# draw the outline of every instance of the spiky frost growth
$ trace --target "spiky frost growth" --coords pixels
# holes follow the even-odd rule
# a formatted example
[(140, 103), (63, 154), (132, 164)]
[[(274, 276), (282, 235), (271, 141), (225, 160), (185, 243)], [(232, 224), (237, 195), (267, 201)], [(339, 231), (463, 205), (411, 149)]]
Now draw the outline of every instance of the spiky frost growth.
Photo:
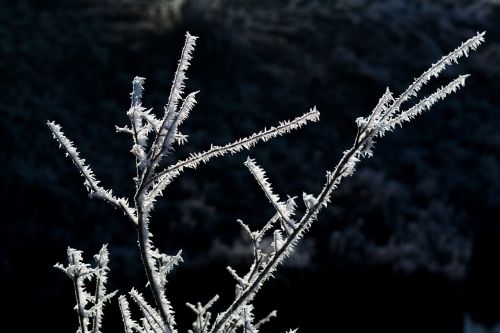
[(133, 288), (129, 293), (131, 297), (136, 303), (140, 309), (143, 315), (143, 319), (147, 322), (149, 327), (156, 333), (167, 332), (171, 332), (170, 328), (166, 325), (156, 310), (149, 305), (144, 299), (142, 295)]
[[(64, 272), (73, 282), (75, 292), (76, 304), (75, 309), (77, 312), (79, 320), (79, 328), (77, 332), (84, 333), (100, 333), (101, 331), (103, 306), (116, 294), (116, 291), (107, 294), (106, 287), (109, 256), (107, 245), (103, 245), (98, 254), (94, 256), (96, 263), (96, 267), (91, 267), (91, 265), (83, 262), (83, 252), (69, 247), (67, 251), (68, 263), (67, 267), (58, 263), (53, 266)], [(93, 296), (87, 291), (86, 282), (91, 281), (94, 277), (96, 281), (96, 286), (95, 295)]]
[[(385, 132), (393, 129), (398, 125), (402, 126), (403, 122), (407, 122), (425, 110), (429, 110), (437, 101), (445, 98), (465, 85), (465, 80), (470, 75), (462, 75), (453, 80), (445, 86), (436, 90), (436, 92), (424, 98), (414, 106), (406, 110), (401, 110), (402, 104), (418, 94), (421, 88), (433, 78), (437, 78), (446, 67), (458, 62), (461, 57), (467, 57), (470, 51), (476, 50), (479, 45), (484, 41), (485, 31), (477, 34), (443, 57), (417, 78), (414, 81), (399, 97), (394, 98), (388, 88), (368, 118), (358, 118), (356, 121), (359, 127), (357, 140), (364, 143), (363, 144), (359, 155), (371, 156), (375, 138), (383, 136)], [(350, 167), (349, 171), (354, 171)]]
[(122, 315), (123, 324), (124, 324), (125, 333), (141, 332), (144, 330), (131, 318), (131, 314), (129, 308), (129, 304), (124, 295), (120, 295), (122, 296), (119, 296), (118, 300), (120, 311)]
[(251, 304), (247, 304), (244, 309), (243, 312), (243, 332), (246, 333), (258, 333), (258, 329), (255, 327), (254, 320), (253, 307)]
[[(226, 311), (219, 314), (215, 323), (210, 332), (230, 332), (235, 327), (241, 326), (248, 332), (257, 332), (258, 328), (253, 323), (253, 315), (251, 315), (251, 302), (256, 294), (260, 289), (264, 282), (270, 278), (285, 256), (290, 254), (294, 244), (288, 248), (286, 254), (277, 260), (276, 259), (279, 252), (284, 250), (285, 240), (295, 234), (296, 230), (295, 221), (291, 218), (295, 213), (296, 204), (295, 197), (289, 197), (286, 203), (282, 203), (277, 195), (273, 193), (271, 184), (269, 183), (264, 170), (256, 164), (254, 160), (247, 158), (245, 164), (260, 186), (268, 199), (274, 207), (276, 211), (274, 215), (264, 226), (261, 230), (252, 232), (249, 227), (240, 220), (238, 222), (250, 237), (253, 247), (254, 260), (248, 272), (244, 277), (240, 277), (230, 266), (228, 270), (235, 279), (237, 283), (236, 290), (236, 298)], [(280, 225), (281, 229), (275, 229), (273, 234), (272, 253), (263, 253), (261, 243), (263, 237), (275, 227), (274, 225), (277, 220), (284, 222)]]
[[(375, 138), (383, 136), (385, 132), (394, 129), (394, 127), (412, 119), (423, 111), (428, 109), (439, 100), (444, 98), (464, 85), (467, 75), (460, 76), (444, 87), (438, 88), (436, 92), (426, 97), (409, 109), (401, 111), (401, 104), (415, 96), (421, 88), (425, 84), (433, 77), (437, 77), (442, 70), (447, 66), (457, 62), (460, 57), (467, 56), (470, 51), (476, 49), (484, 40), (485, 32), (478, 34), (441, 59), (412, 83), (399, 97), (394, 98), (388, 88), (368, 118), (357, 118), (358, 131), (352, 147), (344, 152), (342, 157), (334, 169), (326, 172), (326, 181), (321, 192), (317, 195), (303, 193), (303, 198), (306, 210), (302, 217), (295, 223), (291, 232), (284, 233), (276, 228), (273, 233), (272, 253), (262, 256), (267, 259), (261, 262), (256, 274), (250, 274), (251, 279), (243, 279), (244, 284), (240, 283), (241, 291), (227, 309), (219, 315), (210, 333), (223, 333), (236, 321), (252, 300), (265, 281), (272, 277), (278, 265), (291, 254), (295, 246), (309, 228), (322, 208), (327, 206), (330, 201), (332, 192), (340, 183), (342, 179), (353, 174), (357, 163), (364, 157), (371, 157)], [(282, 205), (278, 204), (279, 198), (272, 193), (271, 187), (268, 183), (263, 170), (250, 159), (245, 164), (250, 170), (263, 189), (266, 195), (276, 208), (279, 215), (284, 218), (280, 212)], [(241, 223), (245, 229), (252, 237), (255, 233), (250, 232), (247, 226)], [(265, 231), (271, 230), (273, 226), (268, 226)]]
[[(179, 128), (188, 117), (196, 103), (196, 91), (184, 97), (186, 75), (197, 38), (186, 32), (186, 39), (173, 81), (167, 103), (162, 116), (158, 118), (151, 110), (143, 107), (142, 101), (145, 79), (137, 76), (132, 82), (131, 103), (127, 113), (130, 125), (116, 128), (117, 132), (128, 134), (132, 139), (131, 151), (136, 161), (136, 175), (134, 179), (136, 188), (132, 207), (125, 198), (116, 198), (111, 191), (100, 187), (91, 169), (79, 155), (73, 144), (63, 133), (60, 126), (51, 121), (47, 123), (54, 137), (80, 171), (91, 196), (100, 198), (122, 210), (137, 228), (141, 256), (149, 285), (155, 301), (155, 306), (148, 305), (140, 293), (134, 290), (130, 291), (130, 296), (139, 307), (143, 315), (139, 325), (131, 319), (127, 300), (122, 297), (119, 301), (126, 331), (157, 332), (175, 333), (175, 314), (166, 292), (167, 275), (175, 265), (182, 261), (181, 252), (174, 256), (169, 256), (162, 253), (154, 246), (149, 228), (150, 214), (158, 197), (166, 187), (186, 168), (196, 168), (199, 164), (208, 162), (212, 158), (235, 153), (245, 149), (249, 149), (259, 142), (265, 141), (297, 129), (310, 122), (319, 121), (319, 113), (315, 108), (291, 121), (283, 121), (277, 125), (223, 146), (212, 146), (206, 151), (193, 154), (187, 159), (173, 164), (160, 171), (158, 170), (164, 157), (171, 152), (174, 144), (185, 144), (188, 137), (180, 132)], [(99, 269), (98, 294), (95, 299), (101, 299), (100, 285), (106, 281), (106, 269)], [(95, 308), (95, 325), (100, 326), (102, 313), (99, 308)], [(83, 316), (82, 321), (88, 320)]]
[(132, 134), (134, 138), (134, 144), (131, 150), (131, 152), (135, 155), (138, 172), (142, 171), (148, 164), (146, 153), (148, 135), (153, 129), (158, 127), (158, 123), (142, 105), (142, 94), (143, 96), (145, 78), (139, 77), (135, 77), (132, 84), (133, 86), (133, 90), (131, 94), (131, 106), (127, 114), (130, 120), (131, 126), (130, 134)]
[(190, 303), (186, 303), (187, 307), (191, 309), (195, 314), (196, 318), (192, 325), (192, 330), (188, 330), (189, 333), (207, 333), (210, 326), (210, 322), (212, 315), (209, 310), (213, 305), (220, 297), (216, 294), (206, 305), (202, 305), (199, 301), (196, 306)]
[(211, 159), (215, 157), (219, 157), (229, 153), (233, 154), (251, 148), (261, 141), (267, 141), (272, 138), (288, 133), (292, 130), (297, 129), (310, 122), (315, 122), (319, 120), (320, 113), (315, 108), (291, 121), (282, 121), (278, 126), (263, 130), (248, 137), (240, 139), (232, 143), (222, 146), (216, 146), (212, 145), (209, 149), (203, 152), (190, 154), (190, 157), (175, 164), (156, 174), (152, 179), (155, 183), (151, 191), (147, 194), (148, 208), (152, 208), (157, 196), (161, 195), (163, 190), (178, 176), (187, 168), (195, 169), (200, 163), (206, 163)]
[(245, 164), (258, 183), (261, 187), (265, 194), (267, 198), (274, 207), (287, 227), (293, 228), (295, 222), (291, 219), (291, 215), (293, 215), (293, 211), (287, 209), (286, 203), (280, 201), (279, 196), (273, 193), (272, 187), (269, 183), (266, 175), (264, 170), (256, 164), (254, 160), (247, 158)]
[(260, 327), (272, 320), (272, 318), (278, 317), (277, 316), (277, 311), (275, 310), (273, 310), (265, 317), (258, 321), (255, 325), (255, 329), (260, 329)]
[(112, 297), (116, 294), (116, 291), (110, 294), (106, 294), (106, 289), (107, 277), (109, 269), (108, 267), (109, 259), (109, 253), (107, 249), (107, 245), (104, 245), (99, 252), (99, 253), (94, 256), (94, 258), (97, 264), (96, 271), (96, 284), (94, 301), (94, 305), (91, 311), (93, 311), (93, 328), (92, 333), (99, 333), (102, 331), (100, 330), (102, 323), (103, 309), (103, 305)]
[(89, 192), (89, 197), (94, 198), (98, 198), (103, 200), (122, 210), (129, 219), (135, 223), (137, 219), (135, 215), (135, 210), (129, 206), (128, 200), (122, 198), (118, 198), (114, 196), (111, 190), (106, 190), (99, 185), (100, 181), (96, 180), (95, 176), (90, 167), (86, 164), (84, 159), (80, 158), (79, 153), (74, 146), (73, 142), (68, 139), (61, 130), (61, 126), (55, 123), (49, 121), (47, 124), (54, 138), (59, 144), (61, 148), (65, 150), (66, 156), (70, 158), (75, 166), (77, 167), (84, 178), (84, 184)]
[(160, 129), (159, 134), (155, 139), (155, 149), (154, 153), (158, 155), (154, 156), (155, 163), (157, 162), (169, 148), (168, 137), (173, 135), (177, 132), (177, 128), (187, 117), (195, 103), (194, 94), (190, 94), (184, 101), (183, 106), (179, 112), (178, 109), (178, 105), (184, 91), (186, 76), (186, 72), (190, 64), (197, 37), (193, 36), (187, 32), (185, 42), (171, 88), (167, 104), (165, 108), (165, 112)]
[[(159, 119), (150, 111), (141, 106), (145, 80), (138, 76), (132, 82), (131, 105), (127, 113), (131, 126), (117, 127), (117, 131), (129, 134), (132, 138), (132, 152), (136, 160), (135, 194), (132, 208), (126, 199), (115, 197), (111, 191), (102, 188), (91, 170), (80, 157), (72, 142), (66, 138), (58, 124), (47, 122), (54, 137), (80, 171), (91, 196), (100, 198), (123, 210), (137, 228), (139, 249), (155, 304), (150, 306), (140, 293), (133, 288), (129, 295), (143, 314), (139, 324), (131, 318), (128, 302), (124, 296), (118, 298), (126, 333), (176, 333), (175, 314), (166, 294), (167, 274), (182, 260), (181, 252), (173, 256), (164, 255), (154, 246), (149, 228), (150, 215), (157, 198), (168, 185), (187, 168), (196, 168), (199, 164), (208, 162), (211, 158), (251, 148), (257, 143), (287, 133), (319, 118), (319, 112), (314, 108), (304, 115), (223, 146), (213, 146), (204, 152), (192, 154), (189, 158), (175, 163), (162, 170), (158, 170), (164, 156), (171, 152), (175, 143), (184, 144), (188, 137), (179, 132), (179, 127), (187, 118), (196, 103), (196, 91), (183, 98), (186, 75), (197, 38), (187, 33), (185, 42), (163, 116)], [(247, 159), (245, 164), (276, 211), (260, 230), (252, 231), (242, 220), (237, 221), (248, 235), (253, 246), (253, 261), (247, 273), (241, 276), (230, 266), (228, 270), (236, 282), (234, 299), (227, 309), (218, 314), (212, 324), (209, 309), (218, 297), (213, 298), (206, 306), (187, 304), (196, 316), (191, 333), (231, 333), (241, 329), (244, 333), (257, 333), (260, 326), (274, 316), (275, 312), (255, 324), (252, 300), (265, 282), (272, 277), (277, 268), (293, 251), (295, 246), (316, 219), (318, 214), (330, 201), (332, 192), (345, 177), (352, 175), (358, 162), (363, 158), (372, 156), (375, 139), (432, 107), (437, 102), (464, 86), (467, 75), (461, 75), (404, 111), (402, 105), (416, 95), (432, 77), (436, 77), (448, 66), (478, 47), (484, 40), (485, 32), (477, 34), (434, 64), (397, 97), (387, 88), (369, 117), (357, 119), (358, 131), (352, 147), (346, 151), (332, 171), (327, 171), (325, 184), (318, 195), (303, 193), (304, 213), (294, 220), (297, 206), (294, 197), (289, 197), (285, 203), (275, 194), (262, 168), (253, 159)], [(68, 249), (69, 266), (55, 265), (69, 276), (74, 282), (81, 333), (100, 332), (102, 305), (115, 294), (106, 295), (105, 287), (108, 257), (107, 251), (105, 246), (96, 257), (98, 264), (95, 269), (83, 263), (80, 250)], [(85, 289), (84, 281), (96, 276), (96, 296), (91, 296)], [(262, 243), (264, 237), (272, 238), (271, 247), (265, 250)], [(92, 318), (92, 327), (89, 332), (90, 318)]]

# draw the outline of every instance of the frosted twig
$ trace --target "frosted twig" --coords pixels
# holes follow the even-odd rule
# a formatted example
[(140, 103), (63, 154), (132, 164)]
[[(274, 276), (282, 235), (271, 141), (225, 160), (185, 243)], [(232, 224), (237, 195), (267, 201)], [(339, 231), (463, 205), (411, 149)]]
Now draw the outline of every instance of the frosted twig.
[(290, 130), (297, 129), (309, 122), (315, 122), (319, 120), (319, 112), (314, 108), (307, 113), (290, 121), (281, 122), (277, 127), (272, 127), (259, 132), (248, 137), (244, 138), (223, 146), (213, 146), (205, 152), (192, 154), (188, 159), (178, 162), (165, 170), (160, 172), (150, 179), (155, 182), (151, 191), (148, 195), (148, 200), (154, 200), (171, 182), (175, 178), (186, 168), (194, 169), (201, 163), (207, 163), (211, 158), (221, 156), (229, 153), (233, 154), (245, 149), (249, 149), (260, 141), (266, 141), (274, 137), (288, 133)]
[[(90, 168), (61, 130), (60, 126), (51, 121), (47, 123), (54, 137), (82, 174), (90, 196), (102, 199), (121, 209), (137, 228), (139, 248), (147, 278), (154, 300), (153, 307), (133, 288), (129, 295), (137, 304), (143, 315), (139, 324), (131, 318), (128, 302), (124, 296), (120, 296), (119, 303), (126, 333), (177, 333), (174, 312), (166, 294), (167, 273), (182, 260), (180, 252), (173, 256), (167, 256), (155, 248), (149, 228), (150, 214), (158, 197), (169, 184), (187, 168), (193, 169), (215, 157), (238, 152), (312, 122), (319, 121), (319, 112), (314, 108), (302, 116), (222, 146), (212, 146), (206, 151), (193, 154), (188, 158), (166, 167), (162, 172), (157, 170), (164, 156), (170, 152), (174, 143), (185, 143), (187, 136), (179, 132), (179, 127), (187, 118), (196, 101), (194, 92), (183, 98), (186, 75), (197, 38), (187, 33), (185, 42), (162, 119), (157, 119), (151, 111), (142, 106), (144, 78), (134, 77), (131, 99), (131, 105), (127, 113), (131, 127), (116, 127), (117, 131), (131, 134), (133, 142), (131, 151), (136, 159), (135, 193), (132, 208), (126, 199), (115, 197), (112, 192), (101, 187)], [(334, 169), (326, 173), (326, 180), (319, 194), (302, 193), (306, 211), (296, 220), (292, 219), (295, 213), (295, 197), (289, 197), (285, 203), (275, 194), (262, 169), (250, 158), (245, 163), (273, 206), (276, 212), (260, 230), (253, 231), (239, 219), (238, 221), (252, 241), (254, 260), (246, 275), (240, 277), (231, 267), (227, 268), (237, 282), (234, 299), (227, 309), (216, 316), (215, 322), (211, 324), (211, 314), (208, 310), (218, 297), (214, 297), (206, 306), (186, 304), (197, 316), (191, 333), (230, 333), (241, 328), (244, 333), (257, 333), (261, 325), (275, 315), (275, 311), (255, 325), (252, 300), (265, 282), (272, 277), (277, 268), (293, 251), (295, 246), (316, 219), (321, 209), (328, 205), (333, 191), (345, 177), (352, 175), (359, 161), (372, 155), (375, 139), (430, 108), (437, 102), (464, 86), (467, 75), (462, 75), (424, 98), (406, 110), (401, 110), (402, 104), (418, 94), (420, 89), (433, 77), (437, 77), (446, 67), (477, 48), (484, 40), (484, 32), (478, 34), (441, 59), (414, 81), (399, 97), (394, 98), (388, 87), (368, 117), (356, 119), (358, 129), (353, 145), (345, 151)], [(73, 280), (80, 328), (79, 333), (100, 333), (102, 307), (115, 293), (106, 294), (108, 253), (105, 245), (96, 257), (97, 268), (83, 263), (81, 250), (68, 249), (68, 266), (54, 265)], [(84, 281), (96, 277), (96, 293), (94, 297), (86, 291)], [(272, 236), (270, 250), (262, 248), (261, 243), (266, 234)], [(92, 329), (88, 328), (92, 318)]]
[(109, 259), (109, 253), (107, 249), (107, 245), (103, 245), (103, 246), (97, 255), (94, 256), (95, 260), (97, 264), (96, 271), (96, 282), (94, 307), (89, 310), (95, 314), (93, 314), (92, 333), (101, 333), (100, 329), (102, 324), (103, 308), (104, 304), (116, 295), (116, 291), (109, 294), (106, 293), (107, 273), (109, 269), (108, 267)]
[(219, 298), (220, 296), (216, 295), (208, 302), (203, 307), (199, 301), (196, 306), (190, 303), (186, 303), (186, 306), (192, 310), (196, 314), (196, 319), (193, 323), (193, 330), (189, 330), (188, 332), (197, 333), (206, 333), (209, 325), (210, 325), (211, 313), (208, 311)]
[(273, 193), (272, 186), (268, 181), (265, 172), (261, 167), (256, 164), (254, 160), (248, 158), (244, 164), (249, 170), (263, 190), (267, 198), (274, 207), (281, 218), (285, 222), (288, 227), (293, 228), (294, 222), (291, 218), (291, 212), (287, 210), (286, 204), (280, 201), (279, 196)]
[(434, 93), (423, 99), (409, 109), (394, 117), (385, 123), (386, 128), (392, 129), (397, 125), (402, 125), (403, 122), (408, 122), (423, 111), (425, 110), (429, 110), (436, 102), (445, 98), (452, 93), (456, 92), (459, 89), (465, 85), (465, 81), (470, 75), (461, 75), (445, 86), (438, 89)]
[(260, 329), (261, 326), (267, 323), (273, 318), (277, 317), (277, 312), (278, 311), (274, 310), (267, 315), (267, 316), (260, 320), (255, 324), (255, 328), (258, 329)]
[(185, 86), (186, 72), (189, 66), (192, 56), (191, 54), (194, 49), (197, 37), (193, 36), (187, 31), (185, 42), (178, 65), (170, 92), (167, 105), (165, 108), (165, 112), (159, 132), (155, 139), (149, 154), (149, 158), (158, 162), (159, 156), (161, 156), (165, 138), (169, 131), (171, 125), (170, 121), (176, 112), (177, 106), (182, 95)]
[[(75, 309), (78, 315), (80, 331), (82, 333), (95, 333), (100, 332), (102, 312), (102, 308), (106, 302), (110, 300), (117, 292), (107, 294), (105, 285), (106, 283), (107, 260), (108, 254), (105, 244), (97, 256), (96, 254), (97, 267), (93, 269), (90, 265), (83, 262), (83, 252), (69, 247), (67, 251), (68, 263), (66, 267), (58, 263), (53, 266), (64, 272), (73, 281), (76, 303)], [(85, 281), (89, 280), (93, 277), (96, 277), (96, 294), (94, 297), (86, 290)], [(89, 329), (90, 321), (92, 319), (92, 327)], [(93, 303), (92, 307), (88, 306)]]
[(416, 79), (414, 81), (396, 100), (384, 116), (385, 117), (390, 118), (393, 114), (398, 112), (401, 104), (409, 99), (417, 93), (421, 88), (424, 85), (433, 77), (438, 77), (441, 72), (448, 66), (453, 64), (453, 62), (458, 63), (458, 59), (464, 56), (468, 56), (469, 52), (476, 50), (479, 45), (484, 41), (485, 32), (480, 33), (478, 32), (475, 36), (462, 43), (459, 47), (444, 56)]
[[(382, 135), (385, 131), (390, 130), (397, 124), (412, 118), (424, 109), (428, 109), (438, 100), (444, 98), (464, 84), (466, 76), (461, 76), (445, 87), (440, 89), (408, 110), (403, 112), (398, 116), (394, 116), (402, 102), (406, 100), (413, 95), (433, 76), (437, 76), (446, 66), (471, 50), (475, 50), (484, 39), (484, 33), (477, 35), (466, 42), (450, 54), (444, 57), (423, 74), (397, 99), (389, 106), (392, 100), (390, 92), (388, 88), (368, 119), (357, 119), (358, 131), (352, 147), (343, 153), (342, 157), (332, 172), (327, 172), (326, 181), (319, 195), (313, 196), (305, 201), (307, 210), (300, 220), (296, 224), (292, 232), (284, 240), (279, 230), (275, 230), (275, 239), (273, 243), (274, 250), (271, 256), (261, 269), (224, 312), (218, 315), (217, 320), (209, 333), (222, 333), (253, 298), (260, 289), (264, 282), (270, 278), (277, 267), (292, 251), (298, 241), (309, 228), (322, 208), (327, 206), (330, 201), (332, 191), (339, 185), (342, 179), (353, 174), (356, 165), (362, 157), (370, 157), (374, 137)], [(394, 124), (387, 121), (394, 120)], [(305, 200), (310, 195), (305, 195)]]
[(122, 315), (123, 324), (124, 324), (125, 333), (133, 333), (134, 329), (137, 332), (141, 332), (141, 330), (138, 324), (133, 320), (132, 320), (128, 302), (125, 296), (121, 295), (118, 299), (120, 311)]
[(96, 180), (92, 170), (85, 164), (85, 160), (80, 158), (78, 151), (74, 147), (72, 142), (68, 139), (66, 137), (62, 131), (60, 126), (54, 122), (47, 122), (47, 124), (52, 133), (54, 138), (58, 141), (61, 147), (66, 151), (66, 155), (69, 156), (73, 163), (79, 170), (85, 180), (84, 184), (89, 191), (89, 196), (101, 199), (122, 210), (127, 217), (135, 224), (137, 224), (137, 219), (134, 209), (130, 207), (127, 200), (123, 198), (116, 198), (113, 194), (111, 190), (106, 190), (99, 186), (99, 181)]
[(141, 294), (134, 289), (132, 289), (129, 293), (132, 298), (138, 305), (144, 317), (147, 321), (153, 330), (158, 333), (164, 332), (164, 324), (158, 313), (145, 301)]

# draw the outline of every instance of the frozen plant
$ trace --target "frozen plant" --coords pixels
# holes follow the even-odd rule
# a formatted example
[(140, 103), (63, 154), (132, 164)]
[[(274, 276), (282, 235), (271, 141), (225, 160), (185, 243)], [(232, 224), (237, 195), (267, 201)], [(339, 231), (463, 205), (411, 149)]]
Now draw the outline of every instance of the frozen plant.
[[(77, 311), (79, 320), (79, 331), (82, 333), (100, 333), (102, 324), (103, 306), (108, 301), (117, 293), (117, 291), (107, 294), (106, 289), (107, 275), (109, 259), (109, 253), (105, 244), (94, 257), (96, 264), (96, 268), (91, 268), (90, 265), (83, 262), (82, 251), (77, 250), (70, 248), (67, 249), (68, 265), (65, 267), (59, 263), (54, 266), (59, 269), (73, 280), (76, 302), (75, 310)], [(86, 290), (85, 281), (89, 280), (95, 276), (95, 295), (93, 296)], [(93, 306), (89, 307), (86, 305), (90, 302)], [(92, 323), (89, 322), (92, 318)]]
[[(53, 122), (47, 122), (52, 134), (81, 173), (90, 196), (102, 199), (121, 210), (137, 229), (139, 248), (149, 286), (154, 299), (154, 305), (148, 304), (140, 292), (132, 288), (127, 298), (124, 294), (118, 298), (126, 333), (177, 333), (174, 311), (166, 293), (167, 274), (182, 261), (181, 252), (174, 255), (163, 254), (154, 246), (149, 228), (150, 215), (158, 198), (166, 187), (187, 168), (196, 168), (199, 164), (208, 162), (211, 158), (235, 153), (250, 148), (259, 142), (287, 133), (308, 123), (319, 120), (319, 112), (314, 108), (303, 115), (223, 146), (212, 146), (203, 152), (193, 154), (186, 159), (162, 168), (163, 158), (172, 152), (174, 145), (184, 145), (188, 137), (179, 131), (180, 126), (188, 117), (196, 102), (196, 92), (184, 95), (186, 73), (197, 38), (187, 33), (184, 45), (164, 112), (161, 118), (141, 105), (145, 78), (137, 77), (133, 79), (130, 108), (127, 113), (130, 122), (128, 126), (116, 127), (117, 132), (129, 134), (133, 142), (131, 151), (136, 160), (135, 195), (131, 201), (114, 195), (111, 190), (102, 188), (90, 168), (61, 130), (60, 126)], [(484, 40), (485, 32), (477, 34), (434, 64), (396, 98), (388, 88), (368, 117), (356, 119), (357, 133), (351, 148), (345, 151), (336, 166), (326, 173), (326, 180), (321, 191), (316, 195), (303, 193), (304, 213), (297, 214), (296, 196), (288, 196), (286, 200), (275, 194), (263, 169), (252, 159), (248, 158), (245, 165), (258, 183), (276, 212), (259, 230), (251, 230), (243, 221), (237, 220), (253, 244), (253, 262), (246, 273), (242, 274), (228, 266), (228, 272), (235, 278), (235, 298), (225, 310), (213, 316), (209, 309), (219, 299), (217, 295), (206, 304), (186, 304), (196, 316), (190, 333), (211, 333), (234, 332), (257, 333), (262, 325), (277, 314), (273, 312), (261, 321), (254, 320), (252, 301), (264, 283), (271, 277), (283, 260), (293, 252), (295, 246), (316, 219), (319, 212), (330, 203), (332, 193), (344, 177), (352, 175), (358, 162), (365, 157), (370, 157), (376, 140), (397, 126), (401, 126), (463, 86), (468, 75), (461, 75), (408, 108), (403, 108), (403, 104), (417, 95), (420, 90), (431, 78), (436, 77), (447, 67), (477, 48)], [(94, 268), (82, 261), (82, 252), (68, 248), (68, 266), (55, 265), (72, 279), (74, 284), (80, 333), (100, 331), (103, 304), (113, 297), (115, 293), (107, 294), (105, 287), (108, 257), (108, 250), (104, 247), (96, 258), (98, 265)], [(139, 320), (132, 319), (128, 299), (134, 300), (142, 315)], [(96, 295), (92, 296), (85, 289), (85, 281), (96, 278)], [(270, 235), (272, 239), (270, 248), (263, 246), (264, 238)]]

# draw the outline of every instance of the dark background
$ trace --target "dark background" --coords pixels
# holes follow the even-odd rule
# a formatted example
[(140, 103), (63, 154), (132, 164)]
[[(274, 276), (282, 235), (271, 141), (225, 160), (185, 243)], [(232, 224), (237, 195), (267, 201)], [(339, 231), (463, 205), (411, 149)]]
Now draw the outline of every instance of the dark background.
[[(84, 250), (88, 259), (106, 242), (111, 252), (110, 288), (126, 293), (132, 286), (147, 293), (133, 228), (120, 213), (100, 201), (89, 199), (76, 170), (51, 138), (45, 120), (56, 120), (90, 163), (102, 184), (120, 195), (132, 195), (134, 167), (128, 136), (114, 133), (114, 125), (125, 125), (132, 79), (136, 75), (147, 77), (144, 105), (159, 112), (166, 101), (186, 30), (200, 37), (189, 72), (186, 92), (200, 90), (197, 106), (181, 131), (190, 138), (171, 161), (214, 144), (222, 144), (303, 113), (315, 104), (321, 112), (321, 121), (243, 153), (218, 159), (182, 175), (167, 189), (153, 216), (152, 228), (158, 248), (171, 255), (182, 248), (185, 261), (170, 277), (168, 290), (182, 331), (194, 320), (184, 302), (208, 301), (216, 292), (222, 296), (215, 309), (222, 310), (233, 298), (234, 283), (225, 268), (229, 263), (241, 273), (249, 265), (249, 244), (235, 221), (239, 217), (256, 230), (274, 212), (242, 163), (249, 154), (264, 167), (280, 196), (320, 192), (326, 170), (331, 169), (355, 137), (355, 118), (368, 115), (388, 85), (397, 94), (431, 64), (477, 32), (487, 30), (487, 43), (432, 84), (430, 90), (465, 72), (472, 74), (465, 88), (409, 124), (378, 141), (374, 158), (361, 163), (353, 178), (345, 180), (333, 196), (333, 204), (324, 211), (292, 257), (255, 299), (258, 318), (277, 308), (279, 317), (262, 330), (280, 332), (300, 326), (300, 332), (364, 332), (462, 332), (465, 316), (483, 324), (494, 325), (500, 318), (500, 121), (498, 116), (500, 79), (500, 5), (497, 0), (467, 1), (396, 0), (280, 1), (275, 0), (163, 1), (90, 0), (4, 1), (0, 2), (0, 129), (0, 191), (1, 199), (0, 270), (4, 322), (11, 322), (22, 332), (46, 330), (65, 332), (77, 329), (71, 281), (51, 267), (57, 262), (65, 262), (65, 250), (69, 246)], [(122, 331), (116, 301), (107, 307), (104, 332)]]

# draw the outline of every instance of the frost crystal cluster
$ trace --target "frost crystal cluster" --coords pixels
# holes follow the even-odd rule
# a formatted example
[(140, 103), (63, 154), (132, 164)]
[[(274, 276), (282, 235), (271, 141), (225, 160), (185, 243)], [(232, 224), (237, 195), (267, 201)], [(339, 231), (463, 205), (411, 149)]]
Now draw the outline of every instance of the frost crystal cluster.
[[(182, 261), (181, 252), (174, 255), (164, 254), (154, 246), (149, 228), (150, 216), (157, 199), (168, 185), (187, 168), (195, 168), (213, 158), (249, 149), (259, 142), (282, 135), (309, 123), (319, 121), (319, 113), (315, 107), (303, 115), (222, 146), (215, 146), (167, 166), (163, 166), (164, 157), (173, 152), (173, 146), (186, 144), (188, 137), (178, 130), (196, 104), (196, 92), (184, 95), (186, 76), (197, 38), (187, 33), (184, 45), (164, 112), (161, 117), (141, 105), (145, 79), (137, 76), (132, 83), (131, 104), (127, 113), (130, 125), (116, 128), (117, 132), (129, 134), (132, 140), (132, 153), (136, 160), (135, 195), (131, 200), (115, 196), (112, 191), (101, 187), (90, 167), (55, 122), (47, 122), (53, 136), (79, 170), (91, 197), (100, 198), (121, 210), (137, 229), (139, 248), (149, 287), (155, 304), (148, 304), (140, 292), (133, 289), (126, 295), (118, 296), (118, 304), (122, 314), (124, 328), (126, 333), (177, 333), (175, 314), (166, 292), (167, 274)], [(295, 246), (316, 219), (319, 212), (329, 204), (332, 192), (344, 178), (353, 174), (356, 165), (362, 158), (371, 156), (376, 139), (432, 107), (438, 100), (443, 99), (463, 86), (468, 76), (463, 74), (406, 109), (401, 106), (416, 95), (430, 79), (438, 76), (445, 68), (478, 47), (484, 40), (484, 33), (479, 33), (439, 60), (420, 76), (402, 93), (396, 98), (388, 88), (369, 116), (356, 119), (358, 130), (352, 147), (344, 152), (340, 160), (332, 170), (326, 172), (326, 180), (321, 191), (316, 195), (303, 193), (303, 213), (297, 214), (297, 196), (283, 197), (275, 193), (263, 169), (252, 159), (248, 158), (244, 164), (260, 186), (268, 200), (275, 210), (275, 214), (258, 230), (251, 230), (243, 221), (237, 220), (253, 243), (253, 262), (246, 273), (241, 274), (228, 266), (228, 271), (235, 279), (235, 298), (222, 312), (212, 315), (210, 309), (218, 299), (217, 295), (204, 305), (200, 303), (186, 305), (196, 314), (190, 333), (211, 333), (234, 332), (257, 333), (264, 324), (276, 315), (275, 311), (259, 321), (254, 318), (252, 301), (264, 283), (271, 277), (278, 267), (293, 251)], [(68, 248), (68, 266), (55, 265), (73, 280), (79, 324), (78, 333), (101, 332), (103, 307), (117, 292), (107, 293), (105, 285), (108, 271), (108, 249), (104, 246), (95, 257), (95, 266), (84, 263), (81, 251)], [(132, 319), (129, 301), (134, 302), (142, 315), (141, 319)], [(86, 291), (86, 283), (95, 282), (95, 296)], [(271, 247), (267, 247), (262, 244), (264, 237), (272, 237)]]

